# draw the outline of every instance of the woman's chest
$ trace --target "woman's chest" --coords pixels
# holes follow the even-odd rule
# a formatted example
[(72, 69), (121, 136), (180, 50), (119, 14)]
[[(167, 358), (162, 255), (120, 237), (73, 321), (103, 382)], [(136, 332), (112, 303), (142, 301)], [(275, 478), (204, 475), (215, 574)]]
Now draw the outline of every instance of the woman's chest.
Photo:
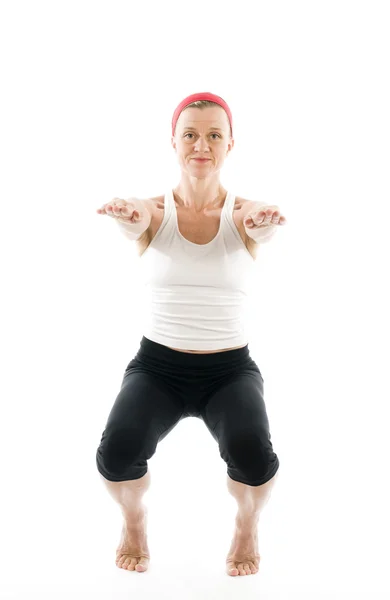
[[(189, 241), (195, 244), (202, 245), (207, 244), (213, 240), (217, 235), (219, 230), (222, 208), (210, 212), (207, 216), (203, 215), (195, 216), (191, 213), (176, 206), (178, 227), (180, 234)], [(164, 195), (160, 197), (147, 200), (152, 217), (148, 230), (137, 242), (138, 250), (140, 257), (150, 244), (160, 227), (164, 216)], [(249, 201), (236, 197), (235, 204), (233, 210), (233, 220), (239, 234), (244, 244), (253, 258), (256, 258), (257, 244), (247, 236), (243, 222), (243, 212), (245, 205)]]

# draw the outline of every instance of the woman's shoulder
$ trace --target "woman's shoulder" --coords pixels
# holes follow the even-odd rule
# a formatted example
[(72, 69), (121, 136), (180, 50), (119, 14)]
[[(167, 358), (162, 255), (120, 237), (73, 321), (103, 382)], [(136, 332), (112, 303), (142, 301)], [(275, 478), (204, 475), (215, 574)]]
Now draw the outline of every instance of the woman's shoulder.
[(165, 195), (159, 195), (161, 196), (152, 197), (144, 199), (143, 200), (148, 209), (154, 212), (156, 210), (165, 208), (164, 207), (164, 203)]

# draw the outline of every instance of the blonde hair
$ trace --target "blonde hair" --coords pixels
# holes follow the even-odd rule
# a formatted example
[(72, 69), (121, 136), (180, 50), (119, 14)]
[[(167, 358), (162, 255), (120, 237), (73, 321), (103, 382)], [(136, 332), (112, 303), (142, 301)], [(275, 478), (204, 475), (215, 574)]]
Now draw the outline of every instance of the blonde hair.
[[(206, 107), (215, 106), (220, 106), (220, 105), (212, 101), (208, 100), (200, 100), (193, 102), (185, 107), (183, 111), (189, 108), (195, 107), (196, 108), (202, 109)], [(232, 132), (230, 124), (229, 119), (228, 120), (230, 132), (230, 136), (232, 139)], [(175, 134), (176, 132), (176, 125), (175, 127)]]

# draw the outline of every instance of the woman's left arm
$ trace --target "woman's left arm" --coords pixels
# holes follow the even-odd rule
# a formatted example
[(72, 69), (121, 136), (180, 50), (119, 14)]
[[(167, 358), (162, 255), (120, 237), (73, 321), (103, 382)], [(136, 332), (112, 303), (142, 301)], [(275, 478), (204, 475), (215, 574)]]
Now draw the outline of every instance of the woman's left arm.
[(274, 234), (278, 225), (284, 225), (288, 222), (281, 213), (278, 206), (274, 205), (268, 205), (262, 202), (254, 202), (243, 219), (246, 234), (257, 243), (269, 240)]

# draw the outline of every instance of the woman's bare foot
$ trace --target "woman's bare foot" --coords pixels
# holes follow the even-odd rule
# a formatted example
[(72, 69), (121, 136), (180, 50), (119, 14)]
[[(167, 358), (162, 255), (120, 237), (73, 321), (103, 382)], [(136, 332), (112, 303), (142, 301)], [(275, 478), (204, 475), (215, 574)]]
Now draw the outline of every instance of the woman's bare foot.
[(258, 572), (260, 557), (258, 547), (257, 518), (253, 523), (247, 522), (243, 527), (238, 517), (236, 520), (236, 526), (231, 546), (226, 561), (226, 565), (227, 573), (232, 576), (254, 574)]
[(147, 508), (143, 507), (140, 514), (134, 520), (134, 516), (124, 519), (120, 542), (116, 552), (116, 565), (120, 568), (127, 570), (141, 572), (146, 571), (149, 565), (150, 555), (147, 540), (146, 525), (147, 527)]

